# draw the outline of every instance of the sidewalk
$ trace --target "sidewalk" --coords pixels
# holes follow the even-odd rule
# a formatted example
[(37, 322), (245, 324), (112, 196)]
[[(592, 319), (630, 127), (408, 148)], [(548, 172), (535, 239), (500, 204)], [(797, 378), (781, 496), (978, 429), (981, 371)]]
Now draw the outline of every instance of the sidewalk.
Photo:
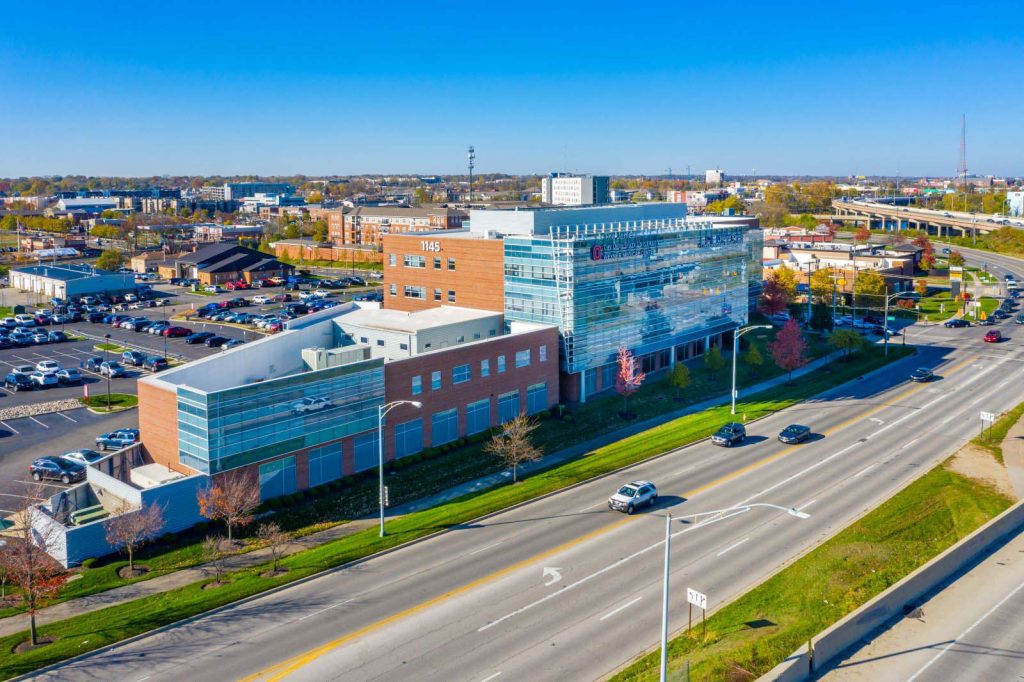
[[(41, 609), (36, 614), (37, 625), (42, 625), (171, 590), (212, 577), (213, 572), (208, 564), (196, 566), (88, 596), (70, 600)], [(547, 455), (542, 460), (519, 467), (524, 474), (559, 465), (596, 449), (685, 415), (730, 403), (727, 394), (624, 427)], [(439, 505), (465, 495), (497, 486), (507, 481), (512, 475), (506, 471), (478, 478), (414, 501), (388, 509), (387, 518), (393, 518)], [(362, 518), (293, 540), (286, 547), (285, 556), (333, 541), (375, 526), (378, 521), (376, 516)], [(266, 548), (228, 557), (224, 562), (226, 570), (231, 571), (259, 565), (270, 561), (270, 553)], [(0, 637), (28, 629), (28, 615), (20, 614), (0, 619)], [(788, 381), (787, 375), (782, 375), (738, 391), (740, 397), (775, 387)], [(794, 378), (811, 373), (839, 355), (832, 353), (816, 360), (793, 372)]]
[(1024, 419), (1020, 419), (1015, 425), (1011, 427), (1001, 445), (1004, 460), (1004, 464), (1014, 489), (1019, 499), (1024, 499)]

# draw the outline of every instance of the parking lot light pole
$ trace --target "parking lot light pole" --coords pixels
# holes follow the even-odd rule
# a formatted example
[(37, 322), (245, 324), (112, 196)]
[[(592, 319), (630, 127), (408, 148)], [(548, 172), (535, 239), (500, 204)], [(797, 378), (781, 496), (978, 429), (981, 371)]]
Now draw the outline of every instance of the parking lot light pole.
[(665, 545), (663, 583), (662, 623), (661, 632), (660, 673), (660, 682), (667, 682), (667, 654), (669, 614), (669, 587), (672, 516), (669, 512), (666, 516)]
[[(106, 365), (107, 383), (107, 410), (110, 411), (111, 395), (111, 373), (109, 365)], [(104, 362), (107, 363), (109, 356), (109, 339), (111, 338), (111, 334), (107, 333), (104, 337), (106, 341), (104, 343)]]
[(731, 413), (732, 415), (736, 415), (736, 399), (737, 395), (736, 382), (736, 377), (737, 357), (739, 349), (739, 337), (746, 332), (757, 329), (770, 329), (771, 325), (751, 325), (734, 331), (733, 346), (732, 369)]
[(384, 452), (383, 423), (385, 415), (393, 408), (405, 404), (411, 405), (416, 408), (422, 408), (422, 403), (418, 401), (397, 400), (390, 403), (384, 404), (378, 406), (378, 443), (379, 465), (378, 469), (379, 473), (379, 493), (380, 525), (379, 536), (384, 538), (385, 534), (384, 515), (385, 505), (384, 472)]

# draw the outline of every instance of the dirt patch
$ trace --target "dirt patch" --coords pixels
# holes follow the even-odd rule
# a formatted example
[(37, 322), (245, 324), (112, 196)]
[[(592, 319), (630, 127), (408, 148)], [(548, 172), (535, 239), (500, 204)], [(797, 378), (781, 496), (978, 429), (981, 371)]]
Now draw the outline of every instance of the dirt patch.
[(947, 466), (949, 470), (964, 476), (990, 485), (998, 491), (1012, 499), (1018, 498), (1004, 466), (988, 451), (972, 444), (968, 444), (958, 451)]
[(118, 571), (118, 575), (123, 579), (131, 579), (142, 576), (149, 572), (148, 567), (136, 565), (131, 569), (127, 566), (121, 567)]
[(213, 581), (203, 585), (202, 588), (203, 590), (216, 589), (229, 583), (225, 582), (221, 582)]
[(20, 643), (13, 648), (13, 653), (23, 653), (37, 649), (47, 645), (56, 641), (57, 637), (48, 636), (43, 637), (37, 637), (37, 644), (34, 646), (27, 640)]
[(269, 570), (261, 573), (260, 576), (264, 578), (273, 578), (283, 574), (287, 573), (287, 568), (279, 568), (275, 571)]

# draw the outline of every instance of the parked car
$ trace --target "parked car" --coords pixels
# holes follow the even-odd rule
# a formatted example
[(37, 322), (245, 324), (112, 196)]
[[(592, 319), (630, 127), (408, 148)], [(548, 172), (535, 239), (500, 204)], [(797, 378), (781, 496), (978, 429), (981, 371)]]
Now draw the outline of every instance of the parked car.
[(950, 328), (955, 328), (970, 327), (971, 323), (967, 320), (959, 318), (955, 318), (945, 321), (943, 327)]
[(182, 337), (186, 337), (192, 334), (192, 330), (188, 328), (177, 326), (171, 326), (163, 330), (162, 335), (166, 337), (177, 338)]
[(160, 321), (152, 324), (146, 330), (147, 333), (153, 335), (158, 335), (162, 333), (166, 329), (173, 325), (169, 323), (164, 321)]
[(49, 332), (47, 336), (50, 343), (57, 343), (67, 341), (68, 339), (67, 335), (63, 332), (59, 330), (55, 330)]
[(86, 359), (82, 366), (87, 370), (94, 372), (99, 372), (100, 366), (103, 362), (103, 358), (98, 356), (94, 356)]
[(58, 382), (64, 385), (73, 385), (81, 382), (83, 377), (77, 368), (64, 368), (57, 371), (56, 374)]
[(711, 440), (713, 444), (726, 447), (730, 447), (735, 443), (741, 443), (745, 440), (746, 434), (744, 425), (739, 423), (727, 423), (712, 435)]
[(230, 340), (226, 337), (214, 335), (204, 340), (204, 345), (211, 348), (216, 348), (220, 347)]
[(930, 369), (924, 368), (918, 368), (911, 372), (910, 379), (913, 382), (926, 382), (930, 381), (934, 378), (934, 374)]
[(167, 359), (157, 356), (151, 356), (146, 358), (143, 364), (143, 367), (153, 372), (156, 372), (165, 369), (169, 366)]
[(61, 364), (52, 360), (42, 360), (35, 365), (35, 370), (41, 372), (56, 372), (63, 368)]
[(103, 361), (99, 367), (99, 373), (103, 376), (109, 376), (112, 378), (122, 377), (126, 376), (126, 370), (121, 364), (116, 361)]
[(139, 433), (137, 429), (122, 429), (108, 433), (95, 437), (95, 444), (101, 451), (111, 449), (120, 449), (131, 445), (137, 441), (139, 437)]
[(794, 424), (788, 426), (779, 433), (778, 440), (784, 443), (791, 444), (796, 444), (808, 439), (811, 435), (811, 431), (809, 427), (802, 425)]
[(282, 302), (289, 302), (293, 300), (292, 295), (287, 293), (282, 293), (274, 296), (272, 300), (279, 303)]
[(21, 331), (15, 331), (10, 334), (9, 339), (14, 346), (27, 346), (33, 344), (33, 335), (29, 333)]
[(992, 329), (987, 332), (984, 336), (984, 342), (989, 343), (997, 343), (1002, 341), (1002, 337), (1001, 332), (997, 329)]
[(608, 503), (609, 508), (615, 511), (622, 511), (628, 514), (633, 514), (636, 509), (641, 506), (652, 506), (656, 503), (658, 495), (656, 487), (651, 481), (635, 481), (622, 486), (609, 498)]
[(226, 290), (219, 285), (207, 285), (203, 287), (203, 291), (210, 293), (222, 293)]
[(127, 350), (122, 353), (121, 360), (126, 364), (138, 367), (143, 365), (147, 357), (144, 353), (133, 350)]
[(213, 332), (195, 332), (185, 337), (185, 343), (191, 345), (204, 342), (205, 340), (214, 336)]
[(4, 386), (9, 391), (15, 392), (36, 389), (36, 384), (25, 374), (11, 372), (5, 377)]
[(222, 346), (222, 350), (227, 350), (236, 347), (240, 345), (245, 345), (246, 341), (242, 339), (231, 339)]
[(37, 386), (41, 388), (47, 388), (59, 385), (59, 381), (55, 372), (41, 372), (37, 371), (29, 375), (30, 380)]
[(83, 466), (87, 466), (96, 463), (106, 456), (92, 449), (81, 449), (62, 454), (61, 458)]
[(48, 480), (58, 480), (65, 485), (83, 480), (87, 474), (84, 466), (76, 462), (53, 456), (47, 456), (36, 459), (29, 465), (29, 474), (35, 481)]
[(36, 326), (36, 322), (34, 316), (27, 314), (18, 314), (14, 316), (15, 326), (30, 327)]
[(252, 298), (252, 303), (255, 305), (263, 305), (267, 304), (271, 302), (271, 297), (263, 295), (257, 295)]

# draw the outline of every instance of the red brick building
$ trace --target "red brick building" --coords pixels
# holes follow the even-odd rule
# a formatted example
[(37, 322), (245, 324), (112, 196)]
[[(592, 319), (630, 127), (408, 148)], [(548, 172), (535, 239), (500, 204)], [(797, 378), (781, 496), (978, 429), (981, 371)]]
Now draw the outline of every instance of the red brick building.
[(418, 208), (391, 206), (357, 206), (350, 208), (332, 209), (323, 212), (327, 219), (329, 240), (337, 245), (380, 245), (382, 236), (386, 234), (461, 229), (464, 221), (468, 219), (468, 213), (456, 209), (442, 208)]

